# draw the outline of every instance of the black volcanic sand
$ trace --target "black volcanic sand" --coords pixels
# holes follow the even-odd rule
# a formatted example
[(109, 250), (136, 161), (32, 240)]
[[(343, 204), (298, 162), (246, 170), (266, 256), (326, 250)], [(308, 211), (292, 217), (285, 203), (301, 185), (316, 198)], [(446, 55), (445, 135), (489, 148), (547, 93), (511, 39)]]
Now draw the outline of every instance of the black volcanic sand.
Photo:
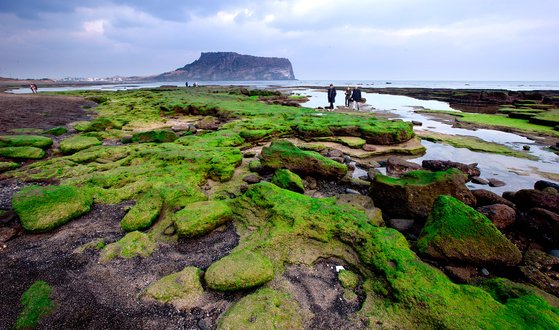
[(59, 126), (63, 126), (69, 123), (77, 121), (90, 119), (90, 113), (83, 107), (92, 107), (97, 104), (79, 97), (36, 94), (30, 94), (20, 95), (4, 93), (0, 93), (0, 134), (6, 133), (13, 129), (27, 128), (48, 129)]

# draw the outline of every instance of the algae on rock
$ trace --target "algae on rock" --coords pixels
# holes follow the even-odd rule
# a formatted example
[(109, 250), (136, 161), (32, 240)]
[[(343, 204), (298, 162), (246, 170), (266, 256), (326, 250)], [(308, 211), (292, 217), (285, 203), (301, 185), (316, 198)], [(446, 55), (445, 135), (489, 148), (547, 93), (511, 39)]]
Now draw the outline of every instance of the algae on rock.
[(51, 298), (52, 288), (46, 282), (39, 280), (34, 283), (22, 296), (20, 301), (23, 307), (15, 324), (13, 329), (29, 329), (36, 328), (37, 324), (40, 319), (49, 315), (57, 308)]
[(53, 140), (50, 138), (41, 136), (29, 135), (12, 135), (10, 136), (0, 136), (0, 147), (34, 147), (44, 149), (49, 148), (53, 144)]
[(304, 187), (301, 178), (296, 174), (292, 172), (287, 169), (279, 169), (275, 171), (275, 172), (272, 178), (272, 182), (281, 188), (290, 190), (296, 192), (300, 193), (304, 193)]
[(95, 146), (101, 145), (103, 143), (94, 137), (86, 136), (75, 135), (64, 140), (60, 144), (60, 150), (65, 154), (72, 154), (85, 149)]
[(12, 204), (14, 209), (20, 218), (22, 226), (28, 231), (33, 232), (44, 232), (52, 230), (85, 213), (89, 212), (90, 208), (93, 203), (93, 199), (91, 195), (87, 190), (81, 189), (71, 186), (29, 186), (24, 188), (14, 196)]
[(27, 146), (29, 147), (0, 147), (0, 156), (9, 158), (20, 159), (39, 159), (44, 158), (46, 154), (44, 150), (40, 148)]
[(205, 281), (209, 288), (221, 291), (228, 291), (246, 289), (259, 286), (273, 279), (274, 275), (274, 271), (272, 263), (268, 258), (258, 253), (244, 250), (234, 252), (210, 265), (205, 274)]
[(225, 201), (202, 201), (189, 204), (183, 209), (174, 214), (174, 225), (179, 236), (188, 238), (195, 237), (207, 234), (216, 228), (224, 224), (232, 219), (232, 211)]
[(200, 269), (192, 266), (188, 266), (181, 271), (166, 276), (149, 285), (144, 294), (146, 296), (156, 300), (162, 303), (171, 303), (176, 309), (187, 310), (196, 307), (201, 301), (204, 294), (204, 290), (200, 281), (201, 271)]
[(158, 192), (152, 190), (140, 197), (136, 204), (124, 217), (120, 222), (122, 229), (128, 232), (142, 230), (149, 228), (159, 215), (163, 206), (163, 199)]
[(138, 231), (134, 231), (126, 234), (123, 238), (116, 242), (106, 245), (101, 252), (99, 260), (102, 264), (118, 257), (129, 259), (135, 257), (147, 257), (153, 253), (158, 247), (158, 243), (152, 240), (147, 234)]

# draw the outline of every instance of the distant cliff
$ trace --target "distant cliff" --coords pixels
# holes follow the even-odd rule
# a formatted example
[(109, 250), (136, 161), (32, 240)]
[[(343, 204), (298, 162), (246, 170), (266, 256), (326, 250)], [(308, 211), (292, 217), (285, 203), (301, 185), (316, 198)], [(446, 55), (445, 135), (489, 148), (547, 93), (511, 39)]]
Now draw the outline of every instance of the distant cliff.
[(234, 81), (257, 80), (294, 80), (295, 78), (291, 63), (287, 58), (262, 57), (243, 55), (232, 52), (209, 52), (207, 53), (202, 53), (199, 59), (173, 71), (164, 73), (153, 78), (159, 81)]

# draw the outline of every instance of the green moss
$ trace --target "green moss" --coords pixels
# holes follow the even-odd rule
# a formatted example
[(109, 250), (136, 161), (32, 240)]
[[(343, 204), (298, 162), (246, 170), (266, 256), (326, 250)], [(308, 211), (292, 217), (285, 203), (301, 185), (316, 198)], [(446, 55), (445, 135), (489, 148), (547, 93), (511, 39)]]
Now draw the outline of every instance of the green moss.
[(45, 151), (39, 148), (33, 147), (4, 147), (0, 149), (0, 156), (17, 159), (41, 159), (46, 155)]
[(0, 172), (2, 172), (12, 170), (18, 168), (20, 165), (18, 163), (12, 162), (0, 162)]
[(43, 134), (48, 134), (56, 136), (59, 136), (64, 134), (68, 132), (68, 130), (66, 127), (60, 126), (59, 127), (55, 127), (44, 131)]
[(425, 131), (420, 131), (416, 133), (423, 139), (434, 142), (441, 142), (457, 148), (466, 148), (473, 151), (505, 155), (520, 158), (525, 158), (535, 160), (539, 158), (526, 152), (518, 151), (503, 145), (485, 141), (479, 138), (467, 136), (449, 135)]
[(106, 245), (101, 252), (99, 260), (101, 263), (105, 263), (117, 257), (128, 259), (135, 257), (148, 257), (158, 248), (158, 244), (151, 239), (146, 233), (135, 231), (126, 234), (123, 238), (116, 242)]
[(97, 251), (103, 249), (106, 245), (105, 239), (101, 238), (92, 241), (84, 244), (80, 246), (73, 251), (75, 253), (84, 253), (85, 251), (92, 250)]
[(160, 143), (165, 142), (172, 142), (179, 137), (172, 131), (168, 130), (153, 130), (149, 131), (141, 132), (133, 134), (132, 141), (135, 142), (147, 143), (148, 142)]
[(513, 265), (519, 263), (522, 257), (520, 252), (485, 216), (451, 196), (441, 195), (436, 199), (431, 212), (417, 242), (417, 247), (420, 253), (436, 258), (463, 260), (480, 264), (491, 263), (508, 264)]
[(186, 237), (194, 237), (204, 235), (208, 233), (232, 219), (232, 212), (227, 203), (220, 201), (203, 201), (190, 204), (183, 209), (177, 212), (174, 217), (174, 224), (179, 236)]
[(359, 277), (353, 272), (348, 270), (342, 269), (338, 274), (338, 279), (343, 287), (347, 289), (355, 289), (359, 284)]
[(120, 121), (104, 117), (100, 117), (95, 119), (90, 122), (81, 122), (74, 126), (77, 131), (84, 132), (97, 132), (102, 131), (113, 128), (116, 129), (121, 129), (123, 125)]
[(36, 328), (39, 320), (44, 317), (52, 313), (56, 307), (51, 298), (52, 289), (45, 281), (37, 281), (22, 295), (20, 302), (23, 307), (14, 326), (15, 329), (27, 329)]
[(162, 303), (168, 303), (173, 302), (182, 307), (186, 305), (186, 307), (191, 308), (195, 307), (202, 297), (204, 292), (200, 279), (201, 270), (192, 266), (190, 266), (183, 269), (182, 271), (168, 275), (151, 284), (145, 291), (145, 296), (152, 298)]
[(14, 135), (12, 136), (0, 136), (0, 147), (34, 147), (44, 149), (49, 148), (53, 144), (53, 140), (50, 138), (41, 136), (29, 135)]
[(175, 142), (188, 146), (195, 146), (208, 148), (209, 147), (235, 147), (240, 146), (244, 143), (244, 139), (237, 133), (230, 131), (225, 130), (221, 130), (217, 132), (212, 132), (200, 135), (192, 136), (185, 136), (180, 138)]
[(411, 171), (403, 175), (399, 178), (395, 178), (379, 174), (375, 176), (375, 181), (377, 181), (384, 184), (403, 187), (410, 185), (427, 185), (437, 181), (442, 181), (447, 179), (455, 175), (459, 175), (462, 171), (452, 168), (445, 171), (439, 171), (433, 172), (425, 170), (421, 170)]
[(559, 109), (554, 109), (556, 110), (552, 110), (540, 113), (529, 119), (530, 123), (531, 123), (553, 127), (559, 125)]
[(259, 286), (273, 279), (274, 275), (274, 271), (271, 261), (267, 258), (257, 253), (245, 250), (243, 251), (238, 251), (227, 256), (210, 265), (205, 274), (205, 281), (209, 288), (221, 291), (228, 291), (246, 289)]
[(83, 214), (89, 212), (93, 199), (87, 190), (81, 190), (75, 187), (69, 186), (29, 186), (24, 188), (15, 195), (13, 199), (12, 206), (20, 218), (22, 226), (27, 230), (33, 232), (43, 232), (52, 230)]
[(260, 160), (256, 159), (255, 160), (251, 160), (249, 163), (249, 167), (250, 171), (255, 172), (259, 172), (262, 168), (262, 164)]
[(60, 150), (65, 154), (71, 154), (95, 146), (102, 145), (101, 141), (94, 137), (83, 136), (79, 135), (75, 135), (64, 140), (60, 144)]
[(329, 142), (334, 142), (339, 143), (343, 145), (345, 145), (351, 148), (359, 148), (363, 147), (366, 143), (367, 142), (363, 139), (359, 137), (348, 137), (341, 136), (337, 137), (322, 137), (313, 139), (316, 141)]
[(155, 191), (149, 191), (148, 193), (144, 194), (130, 210), (121, 221), (120, 225), (122, 229), (128, 232), (147, 229), (152, 225), (159, 215), (163, 206), (163, 198)]
[(347, 166), (325, 157), (315, 152), (301, 150), (292, 143), (286, 140), (278, 140), (271, 143), (269, 147), (264, 147), (261, 152), (261, 160), (263, 168), (276, 169), (286, 168), (298, 174), (305, 175), (316, 175), (326, 177), (343, 177), (347, 172)]
[(275, 172), (271, 182), (281, 188), (301, 193), (304, 193), (304, 187), (301, 178), (296, 174), (286, 169), (279, 169), (275, 171)]
[(266, 288), (258, 291), (243, 298), (228, 309), (218, 323), (218, 329), (282, 329), (303, 329), (302, 317), (299, 313), (300, 307), (297, 302), (288, 295), (271, 289)]

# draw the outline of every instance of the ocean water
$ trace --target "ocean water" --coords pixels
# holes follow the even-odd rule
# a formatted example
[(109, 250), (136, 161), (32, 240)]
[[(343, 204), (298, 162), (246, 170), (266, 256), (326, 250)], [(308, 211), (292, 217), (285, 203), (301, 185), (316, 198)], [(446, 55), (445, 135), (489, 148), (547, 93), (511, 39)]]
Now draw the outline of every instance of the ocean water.
[[(348, 86), (358, 86), (366, 88), (401, 88), (405, 87), (410, 88), (438, 88), (461, 89), (502, 89), (518, 91), (527, 90), (559, 90), (559, 81), (426, 81), (377, 80), (334, 80), (330, 81), (322, 80), (283, 80), (281, 81), (206, 81), (196, 82), (200, 85), (215, 86), (245, 86), (253, 88), (301, 88), (311, 86), (316, 87), (323, 86), (327, 87), (331, 83), (340, 88)], [(153, 82), (151, 83), (133, 83), (103, 84), (97, 85), (85, 84), (81, 86), (55, 87), (40, 87), (39, 92), (56, 91), (81, 90), (121, 90), (158, 87), (162, 85), (183, 87), (185, 82)], [(14, 93), (31, 93), (29, 87), (23, 87), (8, 91)], [(190, 85), (195, 82), (189, 82)]]

